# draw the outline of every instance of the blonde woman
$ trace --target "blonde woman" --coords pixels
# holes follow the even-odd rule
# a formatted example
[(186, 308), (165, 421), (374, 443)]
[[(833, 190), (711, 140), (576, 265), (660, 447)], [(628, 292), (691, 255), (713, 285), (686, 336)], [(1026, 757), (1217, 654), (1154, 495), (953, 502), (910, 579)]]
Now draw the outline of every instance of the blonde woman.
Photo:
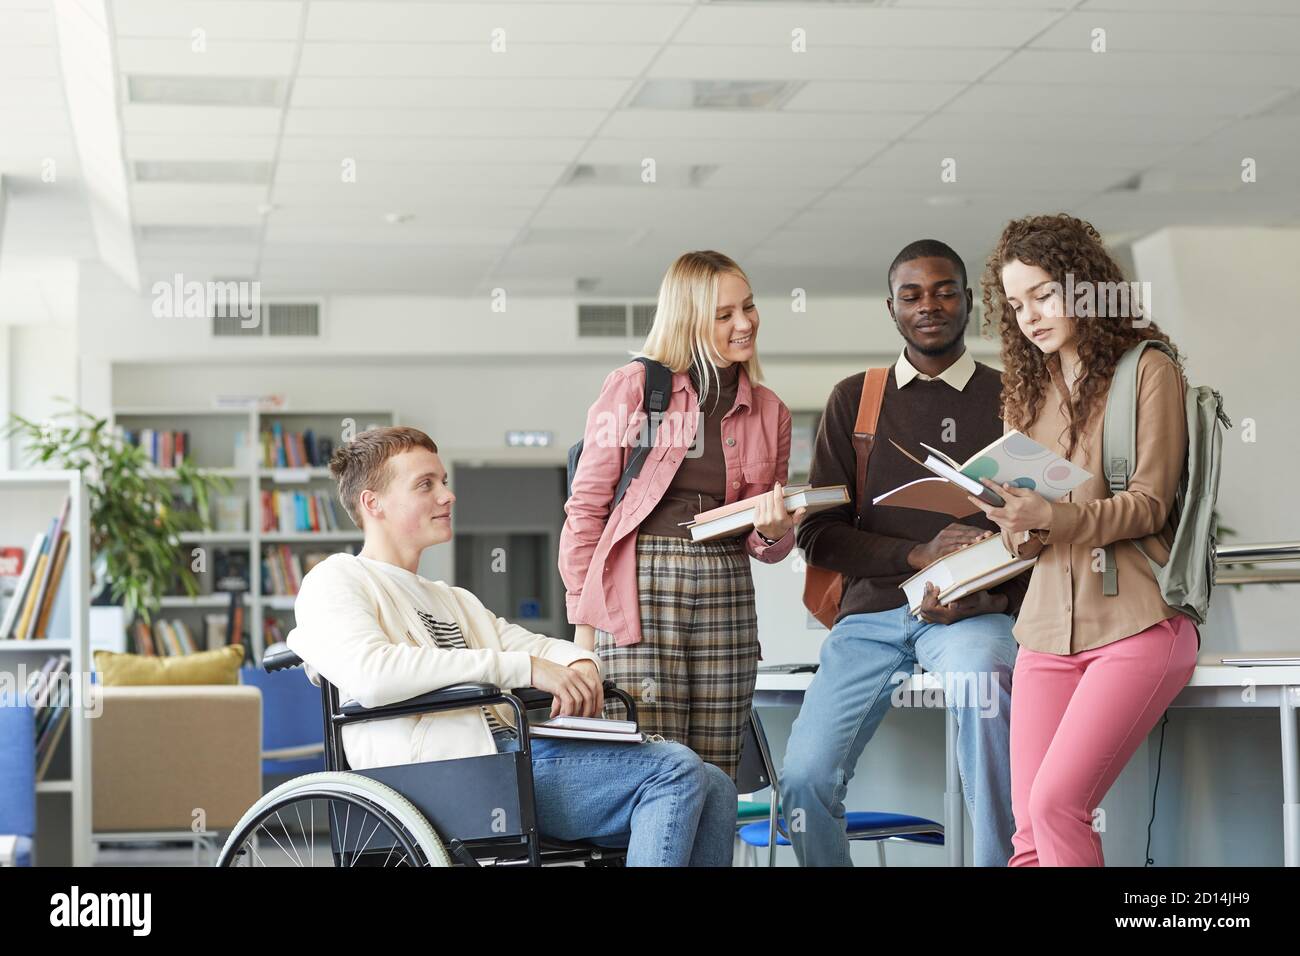
[[(598, 652), (605, 674), (636, 697), (642, 730), (682, 742), (735, 778), (760, 653), (749, 556), (774, 564), (790, 553), (801, 511), (791, 514), (783, 506), (791, 433), (790, 411), (771, 390), (761, 385), (756, 346), (760, 323), (748, 277), (732, 259), (716, 251), (685, 253), (671, 265), (661, 285), (654, 324), (638, 357), (658, 362), (671, 371), (671, 395), (642, 468), (617, 504), (614, 493), (642, 427), (646, 366), (636, 360), (610, 373), (587, 417), (582, 456), (573, 480), (560, 545), (559, 564), (577, 645)], [(718, 540), (694, 543), (684, 525), (699, 512), (760, 494), (754, 530)]]

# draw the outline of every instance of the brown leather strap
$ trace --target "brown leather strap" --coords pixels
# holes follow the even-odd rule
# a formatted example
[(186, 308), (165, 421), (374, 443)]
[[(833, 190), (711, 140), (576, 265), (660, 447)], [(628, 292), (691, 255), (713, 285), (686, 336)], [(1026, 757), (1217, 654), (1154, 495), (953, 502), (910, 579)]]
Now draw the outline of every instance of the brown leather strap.
[(888, 368), (869, 368), (866, 373), (852, 440), (855, 451), (856, 467), (856, 523), (860, 526), (866, 498), (867, 465), (872, 450), (888, 376)]

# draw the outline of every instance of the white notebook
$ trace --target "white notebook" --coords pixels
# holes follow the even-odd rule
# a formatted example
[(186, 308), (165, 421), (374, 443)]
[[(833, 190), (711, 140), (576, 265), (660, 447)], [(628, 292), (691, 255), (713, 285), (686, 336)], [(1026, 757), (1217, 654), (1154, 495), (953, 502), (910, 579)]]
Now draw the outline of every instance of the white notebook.
[(592, 740), (614, 742), (639, 743), (644, 741), (644, 735), (638, 732), (635, 722), (623, 720), (613, 720), (601, 718), (570, 717), (557, 718), (529, 724), (529, 734), (533, 737), (545, 737)]

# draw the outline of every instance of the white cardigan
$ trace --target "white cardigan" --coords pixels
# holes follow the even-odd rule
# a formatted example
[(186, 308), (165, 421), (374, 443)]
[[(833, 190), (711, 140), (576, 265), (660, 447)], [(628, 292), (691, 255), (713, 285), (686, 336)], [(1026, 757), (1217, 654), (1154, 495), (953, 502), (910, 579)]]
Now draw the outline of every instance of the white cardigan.
[[(304, 578), (294, 606), (297, 625), (286, 638), (289, 647), (304, 660), (310, 681), (319, 687), (319, 674), (336, 686), (343, 701), (351, 697), (367, 708), (393, 703), (460, 682), (487, 682), (507, 690), (531, 684), (531, 657), (539, 657), (565, 666), (584, 658), (599, 664), (598, 657), (569, 642), (534, 634), (491, 613), (470, 591), (425, 579), (402, 568), (348, 554), (334, 554), (311, 570)], [(481, 708), (474, 708), (350, 724), (341, 730), (348, 763), (355, 769), (458, 758), (497, 752)], [(416, 611), (418, 605), (439, 620), (459, 624), (468, 649), (437, 648)], [(494, 713), (505, 724), (514, 725), (510, 709), (496, 706)]]

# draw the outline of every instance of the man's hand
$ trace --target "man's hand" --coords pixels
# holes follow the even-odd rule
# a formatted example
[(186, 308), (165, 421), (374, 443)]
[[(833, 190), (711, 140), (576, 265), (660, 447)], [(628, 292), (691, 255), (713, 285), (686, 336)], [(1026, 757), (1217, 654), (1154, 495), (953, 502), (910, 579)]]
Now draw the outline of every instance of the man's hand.
[(908, 563), (914, 570), (921, 570), (945, 555), (993, 534), (993, 532), (955, 522), (945, 527), (930, 541), (916, 545), (908, 554)]
[(1004, 499), (1004, 506), (998, 509), (973, 496), (968, 496), (969, 500), (979, 506), (986, 516), (1004, 530), (1014, 534), (1034, 530), (1049, 530), (1052, 520), (1052, 504), (1036, 491), (1007, 484), (1001, 485), (986, 478), (982, 482), (996, 492)]
[(1006, 594), (996, 594), (986, 591), (981, 591), (946, 605), (939, 604), (938, 599), (939, 590), (933, 583), (927, 582), (924, 597), (918, 613), (922, 620), (935, 624), (951, 624), (962, 619), (988, 613), (1005, 613), (1009, 602)]
[(799, 508), (792, 515), (786, 508), (784, 502), (784, 490), (780, 482), (775, 482), (772, 490), (755, 500), (755, 529), (769, 540), (775, 541), (781, 539), (789, 530), (800, 522), (805, 514), (806, 508)]
[(598, 669), (590, 660), (580, 660), (567, 667), (538, 657), (531, 657), (531, 685), (554, 696), (550, 717), (567, 716), (599, 716), (603, 706), (603, 688)]

